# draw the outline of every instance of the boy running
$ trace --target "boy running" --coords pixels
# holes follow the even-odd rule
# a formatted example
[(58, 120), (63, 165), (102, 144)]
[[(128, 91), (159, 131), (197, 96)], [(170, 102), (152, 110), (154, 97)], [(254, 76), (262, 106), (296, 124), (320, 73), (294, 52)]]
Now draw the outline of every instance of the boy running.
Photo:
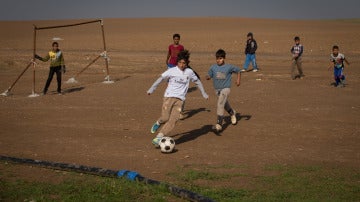
[(237, 123), (236, 112), (230, 105), (228, 99), (230, 92), (232, 73), (237, 73), (236, 85), (240, 87), (240, 81), (241, 77), (240, 68), (229, 64), (225, 64), (226, 51), (219, 49), (216, 53), (216, 64), (212, 65), (206, 77), (207, 80), (213, 79), (213, 83), (215, 90), (217, 97), (218, 95), (217, 110), (217, 122), (215, 126), (215, 130), (219, 133), (222, 129), (223, 120), (224, 114), (224, 109), (230, 114), (231, 118), (231, 122), (234, 126)]
[[(297, 78), (302, 78), (306, 75), (303, 74), (302, 63), (302, 59), (303, 49), (304, 51), (303, 45), (300, 44), (300, 37), (297, 36), (294, 38), (295, 44), (291, 49), (292, 56), (292, 60), (291, 77), (294, 81)], [(297, 72), (299, 73), (297, 75), (296, 71)], [(297, 70), (296, 69), (297, 67)]]
[(184, 50), (184, 46), (183, 46), (179, 44), (180, 40), (180, 35), (178, 34), (174, 34), (173, 37), (173, 44), (169, 45), (168, 50), (167, 58), (166, 59), (166, 63), (168, 68), (172, 68), (176, 66), (177, 64), (177, 57), (180, 52)]
[(167, 87), (165, 91), (162, 108), (161, 116), (154, 124), (151, 129), (151, 133), (155, 133), (160, 127), (162, 123), (164, 125), (156, 136), (152, 141), (155, 146), (159, 146), (159, 142), (163, 136), (167, 136), (171, 132), (174, 127), (180, 116), (181, 109), (187, 93), (190, 81), (196, 83), (202, 94), (205, 99), (208, 99), (208, 95), (205, 91), (201, 82), (195, 74), (194, 71), (189, 68), (186, 68), (188, 63), (188, 59), (184, 55), (186, 54), (180, 54), (177, 58), (177, 66), (169, 69), (163, 73), (161, 75), (154, 83), (151, 87), (147, 92), (148, 95), (152, 94), (160, 83), (163, 81), (168, 81)]
[(344, 87), (345, 85), (345, 76), (343, 75), (344, 65), (344, 60), (348, 66), (350, 64), (344, 55), (345, 54), (339, 53), (339, 47), (336, 45), (334, 45), (332, 49), (332, 53), (330, 56), (330, 65), (328, 69), (330, 69), (332, 66), (334, 69), (334, 75), (335, 83), (335, 87)]
[(47, 93), (48, 89), (53, 78), (53, 76), (56, 72), (57, 78), (57, 91), (60, 96), (62, 94), (61, 89), (62, 72), (65, 73), (65, 69), (64, 58), (62, 52), (60, 51), (58, 42), (53, 42), (52, 45), (52, 50), (43, 58), (35, 54), (35, 58), (47, 63), (48, 60), (50, 60), (50, 68), (49, 75), (42, 93), (44, 95)]

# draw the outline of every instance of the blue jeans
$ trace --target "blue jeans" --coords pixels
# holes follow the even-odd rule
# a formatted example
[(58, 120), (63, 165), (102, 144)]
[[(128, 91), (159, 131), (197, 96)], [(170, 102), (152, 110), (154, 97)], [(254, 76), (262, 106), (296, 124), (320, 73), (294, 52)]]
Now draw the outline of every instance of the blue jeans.
[(169, 64), (168, 65), (167, 63), (168, 69), (178, 66), (177, 65)]
[(252, 66), (254, 70), (259, 68), (257, 68), (256, 59), (256, 55), (254, 54), (246, 54), (246, 57), (245, 62), (243, 67), (246, 71), (248, 68), (251, 61), (252, 65)]
[(345, 80), (345, 76), (343, 74), (343, 68), (338, 68), (334, 67), (334, 78), (337, 86), (341, 81)]

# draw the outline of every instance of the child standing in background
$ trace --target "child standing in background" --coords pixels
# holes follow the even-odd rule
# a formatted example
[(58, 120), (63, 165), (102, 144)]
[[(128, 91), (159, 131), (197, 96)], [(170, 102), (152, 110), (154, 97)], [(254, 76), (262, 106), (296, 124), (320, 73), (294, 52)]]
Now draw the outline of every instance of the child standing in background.
[(300, 44), (300, 37), (297, 36), (294, 38), (295, 44), (291, 49), (292, 57), (291, 77), (294, 81), (297, 78), (302, 78), (306, 75), (303, 74), (302, 63), (302, 59), (303, 49), (304, 51), (303, 45)]
[(180, 43), (179, 45), (180, 39), (180, 35), (178, 34), (174, 34), (173, 37), (173, 44), (169, 45), (168, 50), (168, 52), (166, 60), (167, 67), (170, 68), (175, 67), (177, 64), (177, 57), (180, 52), (184, 50), (184, 45), (183, 47)]
[(47, 93), (48, 89), (53, 78), (53, 76), (56, 72), (57, 78), (57, 91), (60, 96), (62, 94), (61, 90), (62, 72), (65, 73), (65, 69), (64, 58), (62, 52), (60, 51), (58, 42), (53, 42), (52, 45), (52, 50), (43, 58), (35, 54), (35, 58), (47, 63), (48, 60), (50, 60), (50, 68), (49, 75), (42, 93), (44, 95)]
[(256, 61), (256, 55), (255, 53), (257, 49), (257, 45), (256, 41), (253, 37), (253, 33), (249, 32), (247, 35), (247, 40), (245, 49), (245, 53), (246, 57), (242, 72), (248, 71), (248, 69), (250, 62), (252, 63), (253, 71), (253, 72), (257, 72), (258, 70), (257, 64)]
[(216, 53), (216, 64), (211, 66), (206, 77), (207, 80), (213, 79), (213, 83), (215, 90), (217, 97), (218, 95), (217, 110), (217, 122), (215, 126), (215, 130), (219, 133), (222, 129), (224, 114), (224, 109), (230, 114), (231, 118), (231, 122), (234, 126), (237, 123), (236, 112), (230, 105), (228, 99), (230, 92), (232, 73), (237, 73), (236, 85), (240, 87), (240, 78), (241, 80), (240, 68), (229, 64), (225, 64), (226, 51), (219, 49)]
[(335, 83), (335, 87), (344, 87), (345, 85), (345, 76), (343, 75), (344, 65), (344, 60), (348, 66), (350, 64), (344, 55), (345, 54), (339, 53), (339, 47), (336, 45), (334, 45), (332, 49), (332, 53), (330, 56), (330, 65), (328, 69), (330, 69), (332, 66), (334, 69), (334, 75)]

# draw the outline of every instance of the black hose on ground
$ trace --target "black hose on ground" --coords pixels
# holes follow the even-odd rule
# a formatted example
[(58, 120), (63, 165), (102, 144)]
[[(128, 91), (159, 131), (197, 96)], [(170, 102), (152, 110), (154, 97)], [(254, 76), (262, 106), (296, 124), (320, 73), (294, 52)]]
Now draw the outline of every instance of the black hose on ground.
[(106, 177), (110, 177), (114, 178), (119, 177), (125, 177), (130, 180), (142, 182), (146, 184), (155, 185), (164, 185), (172, 194), (190, 201), (203, 202), (213, 202), (214, 200), (200, 195), (191, 191), (178, 187), (164, 183), (154, 180), (146, 178), (137, 173), (137, 172), (125, 170), (116, 171), (102, 168), (81, 165), (62, 163), (54, 162), (38, 160), (24, 158), (20, 158), (4, 156), (0, 155), (0, 160), (5, 161), (23, 164), (27, 164), (39, 166), (52, 169), (68, 171), (72, 171), (89, 174), (101, 176)]

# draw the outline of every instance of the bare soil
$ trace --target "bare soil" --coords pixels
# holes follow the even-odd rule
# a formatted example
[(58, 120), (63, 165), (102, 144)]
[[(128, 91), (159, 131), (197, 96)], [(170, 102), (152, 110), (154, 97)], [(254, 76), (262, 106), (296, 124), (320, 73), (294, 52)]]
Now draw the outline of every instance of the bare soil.
[[(55, 76), (50, 88), (50, 94), (29, 99), (33, 87), (32, 66), (23, 76), (11, 91), (13, 95), (0, 98), (0, 155), (11, 156), (79, 164), (117, 170), (125, 169), (137, 171), (144, 176), (159, 180), (169, 180), (168, 173), (182, 167), (238, 165), (246, 165), (253, 173), (260, 172), (265, 165), (278, 164), (323, 165), (342, 167), (360, 168), (360, 70), (359, 66), (360, 40), (360, 27), (358, 21), (298, 21), (228, 18), (179, 18), (165, 19), (104, 19), (108, 54), (110, 58), (110, 74), (113, 84), (103, 84), (106, 69), (102, 58), (76, 78), (80, 83), (70, 84), (64, 83), (77, 73), (103, 50), (99, 23), (69, 28), (37, 31), (37, 53), (44, 56), (50, 48), (53, 37), (61, 37), (60, 47), (64, 54), (68, 70), (63, 76), (63, 95), (57, 95)], [(172, 33), (181, 33), (181, 43), (191, 51), (191, 66), (204, 78), (210, 66), (215, 62), (214, 54), (220, 47), (227, 51), (227, 62), (242, 67), (245, 58), (243, 52), (248, 31), (253, 32), (258, 44), (257, 60), (261, 71), (243, 73), (240, 88), (233, 85), (229, 102), (237, 112), (239, 120), (237, 125), (231, 125), (228, 118), (222, 135), (216, 135), (211, 129), (216, 120), (216, 97), (213, 92), (212, 82), (201, 79), (210, 98), (207, 102), (192, 83), (186, 102), (187, 117), (179, 122), (171, 135), (176, 141), (176, 153), (163, 154), (150, 143), (155, 134), (150, 134), (150, 128), (160, 114), (163, 94), (166, 84), (162, 84), (150, 97), (145, 92), (165, 69), (167, 47), (172, 41)], [(67, 24), (81, 21), (1, 22), (0, 43), (0, 89), (6, 90), (32, 59), (33, 30), (32, 24), (43, 26)], [(332, 70), (328, 71), (330, 50), (334, 43), (352, 64), (344, 69), (348, 81), (345, 88), (334, 88), (333, 83)], [(290, 80), (290, 50), (295, 35), (299, 35), (305, 48), (303, 66), (306, 77), (302, 79)], [(38, 62), (36, 66), (35, 92), (41, 93), (48, 74), (48, 63)], [(236, 186), (239, 182), (230, 179), (228, 183)], [(238, 172), (235, 168), (226, 172)], [(34, 172), (27, 172), (30, 177)]]

